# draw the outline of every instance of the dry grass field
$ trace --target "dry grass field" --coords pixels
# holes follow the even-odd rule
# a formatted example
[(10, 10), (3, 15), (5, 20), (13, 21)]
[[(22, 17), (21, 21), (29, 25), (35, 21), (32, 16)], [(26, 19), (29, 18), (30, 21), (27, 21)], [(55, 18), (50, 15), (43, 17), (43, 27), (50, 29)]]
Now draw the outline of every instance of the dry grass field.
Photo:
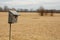
[[(12, 40), (60, 40), (60, 14), (56, 14), (55, 12), (54, 16), (49, 16), (51, 15), (45, 16), (39, 16), (39, 14), (37, 13), (29, 13), (25, 12), (27, 13), (22, 12), (18, 14), (22, 15), (18, 17), (18, 22), (13, 24), (12, 25)], [(0, 40), (8, 40), (9, 36), (8, 38), (9, 34), (9, 30), (8, 17), (8, 13), (6, 12), (0, 12)]]

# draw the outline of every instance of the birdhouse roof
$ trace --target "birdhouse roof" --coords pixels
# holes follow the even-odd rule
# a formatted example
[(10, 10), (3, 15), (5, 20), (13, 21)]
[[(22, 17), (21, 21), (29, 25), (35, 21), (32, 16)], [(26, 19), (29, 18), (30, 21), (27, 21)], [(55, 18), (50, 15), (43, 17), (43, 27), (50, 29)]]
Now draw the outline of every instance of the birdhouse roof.
[(9, 10), (9, 12), (10, 12), (14, 15), (18, 15), (16, 16), (20, 15), (14, 10)]

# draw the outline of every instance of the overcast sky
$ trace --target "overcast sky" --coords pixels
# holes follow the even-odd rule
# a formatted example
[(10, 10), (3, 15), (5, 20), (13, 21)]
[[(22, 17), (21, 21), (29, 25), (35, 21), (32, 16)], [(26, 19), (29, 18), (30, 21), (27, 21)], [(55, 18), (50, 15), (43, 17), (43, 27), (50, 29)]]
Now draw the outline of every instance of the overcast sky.
[(5, 6), (5, 5), (9, 7), (10, 8), (14, 8), (12, 7), (16, 8), (29, 9), (36, 9), (40, 7), (41, 6), (42, 6), (46, 9), (60, 9), (60, 0), (0, 0), (0, 6)]

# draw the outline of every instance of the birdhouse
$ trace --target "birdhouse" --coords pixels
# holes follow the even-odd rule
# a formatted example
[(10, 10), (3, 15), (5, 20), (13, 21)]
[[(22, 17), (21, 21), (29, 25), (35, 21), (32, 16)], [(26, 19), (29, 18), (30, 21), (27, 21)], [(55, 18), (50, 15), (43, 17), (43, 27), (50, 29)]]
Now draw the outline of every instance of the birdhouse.
[(12, 10), (9, 10), (8, 21), (8, 23), (16, 23), (17, 21), (17, 19), (19, 15), (16, 11)]

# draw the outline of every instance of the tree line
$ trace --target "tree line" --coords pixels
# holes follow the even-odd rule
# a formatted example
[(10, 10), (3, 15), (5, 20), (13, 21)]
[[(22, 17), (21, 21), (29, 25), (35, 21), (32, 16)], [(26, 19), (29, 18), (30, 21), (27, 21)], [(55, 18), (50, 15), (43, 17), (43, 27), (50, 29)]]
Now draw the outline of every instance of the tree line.
[(21, 9), (10, 8), (7, 6), (2, 7), (4, 8), (0, 7), (0, 12), (8, 12), (10, 10), (15, 10), (19, 12), (41, 12), (42, 10), (46, 13), (51, 13), (53, 11), (55, 13), (60, 13), (60, 10), (53, 9), (49, 10), (48, 9), (44, 9), (44, 7), (41, 7), (36, 10), (30, 9), (32, 10), (24, 9), (21, 8)]
[(17, 10), (14, 8), (10, 8), (7, 6), (3, 6), (5, 7), (0, 7), (0, 12), (8, 12), (10, 10)]

